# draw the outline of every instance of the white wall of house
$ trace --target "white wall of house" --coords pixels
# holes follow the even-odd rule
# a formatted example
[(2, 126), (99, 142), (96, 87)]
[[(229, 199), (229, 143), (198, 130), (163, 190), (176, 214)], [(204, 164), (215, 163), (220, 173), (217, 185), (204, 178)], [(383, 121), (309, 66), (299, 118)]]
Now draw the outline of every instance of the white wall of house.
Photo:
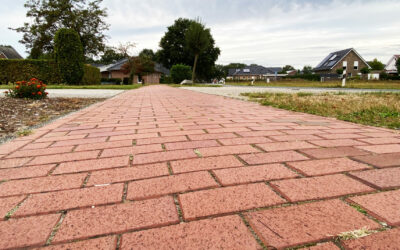
[(389, 61), (385, 67), (385, 71), (389, 73), (397, 73), (396, 63), (397, 59), (396, 55), (395, 57), (394, 55)]

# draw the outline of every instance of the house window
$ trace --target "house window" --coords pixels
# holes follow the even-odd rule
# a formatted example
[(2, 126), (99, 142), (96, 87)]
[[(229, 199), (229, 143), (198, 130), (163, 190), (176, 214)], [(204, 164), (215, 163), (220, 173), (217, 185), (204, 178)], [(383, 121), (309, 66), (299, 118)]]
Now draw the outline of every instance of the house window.
[(354, 61), (354, 70), (358, 70), (358, 67), (359, 65), (358, 61)]
[(343, 70), (346, 70), (347, 68), (347, 61), (343, 61)]

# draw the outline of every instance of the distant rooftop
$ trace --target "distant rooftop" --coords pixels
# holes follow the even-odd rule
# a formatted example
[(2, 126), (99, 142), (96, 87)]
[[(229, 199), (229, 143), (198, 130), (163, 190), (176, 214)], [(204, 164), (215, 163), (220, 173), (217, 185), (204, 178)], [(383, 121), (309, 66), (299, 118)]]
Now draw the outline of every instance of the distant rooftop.
[(6, 45), (0, 45), (0, 58), (13, 59), (23, 59), (23, 58), (12, 46)]

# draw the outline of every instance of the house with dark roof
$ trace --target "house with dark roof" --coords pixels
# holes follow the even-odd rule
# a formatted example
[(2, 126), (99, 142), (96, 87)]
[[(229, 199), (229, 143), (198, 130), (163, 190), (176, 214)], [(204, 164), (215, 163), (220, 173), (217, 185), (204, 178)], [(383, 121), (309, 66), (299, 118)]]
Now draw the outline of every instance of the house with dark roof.
[(399, 60), (400, 56), (400, 55), (394, 55), (389, 61), (386, 65), (384, 71), (388, 74), (393, 74), (398, 75), (399, 73), (397, 69), (396, 64), (397, 60)]
[[(97, 65), (97, 66), (100, 70), (102, 79), (103, 78), (118, 78), (122, 80), (125, 78), (129, 78), (129, 74), (125, 73), (123, 69), (123, 67), (128, 61), (128, 59), (122, 59), (120, 60), (108, 65)], [(167, 69), (162, 65), (158, 63), (155, 63), (154, 70), (154, 72), (150, 74), (143, 76), (143, 79), (138, 79), (140, 78), (136, 75), (135, 74), (133, 82), (136, 83), (143, 80), (147, 83), (160, 83), (160, 79), (162, 75), (169, 75), (169, 70)]]
[(275, 76), (280, 72), (282, 71), (282, 68), (278, 67), (266, 67), (259, 65), (251, 65), (243, 68), (237, 69), (229, 69), (227, 79), (240, 80), (253, 80), (253, 79), (257, 80), (266, 79), (267, 77), (271, 77)]
[(23, 58), (12, 46), (4, 45), (0, 45), (0, 59), (23, 59)]
[(346, 70), (347, 76), (348, 77), (356, 76), (361, 74), (360, 70), (365, 67), (372, 68), (368, 64), (355, 49), (351, 48), (342, 50), (331, 53), (320, 62), (313, 70), (316, 74), (320, 74), (322, 76), (334, 76), (338, 77), (337, 70), (340, 69)]

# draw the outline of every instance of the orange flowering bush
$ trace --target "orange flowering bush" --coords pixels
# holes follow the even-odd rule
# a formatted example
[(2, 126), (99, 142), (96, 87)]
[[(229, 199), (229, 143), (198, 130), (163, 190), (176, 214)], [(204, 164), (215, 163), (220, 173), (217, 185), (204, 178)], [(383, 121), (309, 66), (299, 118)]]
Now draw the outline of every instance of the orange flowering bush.
[(10, 90), (5, 92), (7, 96), (17, 98), (41, 99), (46, 98), (48, 94), (46, 91), (46, 84), (45, 84), (41, 81), (35, 78), (33, 78), (28, 81), (22, 81), (16, 82), (14, 88), (10, 89), (8, 89)]

